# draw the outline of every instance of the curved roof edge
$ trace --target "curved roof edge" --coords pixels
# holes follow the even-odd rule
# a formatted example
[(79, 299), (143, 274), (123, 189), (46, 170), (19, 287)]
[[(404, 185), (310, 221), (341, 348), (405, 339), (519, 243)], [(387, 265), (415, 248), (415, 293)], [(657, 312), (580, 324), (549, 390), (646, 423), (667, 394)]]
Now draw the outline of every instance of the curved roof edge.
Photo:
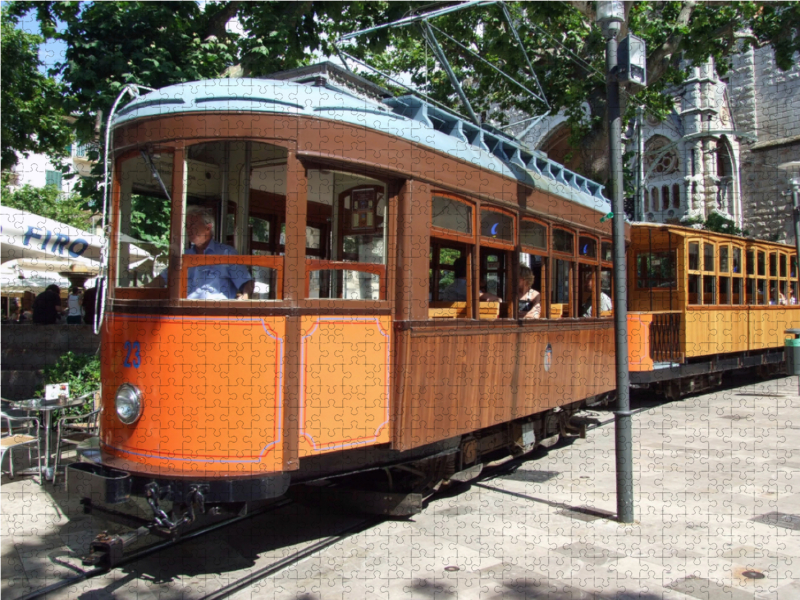
[(557, 195), (605, 214), (611, 211), (611, 203), (604, 195), (604, 186), (586, 178), (547, 158), (543, 153), (531, 150), (500, 131), (486, 126), (480, 127), (454, 114), (432, 105), (414, 96), (390, 98), (382, 102), (372, 101), (329, 89), (295, 82), (267, 79), (237, 78), (233, 79), (213, 79), (176, 84), (140, 96), (118, 110), (112, 123), (115, 127), (137, 119), (200, 112), (225, 112), (266, 113), (314, 116), (379, 130), (454, 156), (483, 168), (502, 173), (534, 187)]

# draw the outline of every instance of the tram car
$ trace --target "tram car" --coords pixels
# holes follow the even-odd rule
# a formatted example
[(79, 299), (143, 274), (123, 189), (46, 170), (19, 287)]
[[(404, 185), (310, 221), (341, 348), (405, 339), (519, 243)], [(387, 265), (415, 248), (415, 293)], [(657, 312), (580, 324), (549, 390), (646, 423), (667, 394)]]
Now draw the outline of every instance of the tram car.
[[(98, 444), (68, 469), (68, 486), (98, 506), (146, 500), (160, 529), (177, 530), (204, 510), (224, 510), (283, 496), (291, 485), (360, 476), (367, 487), (358, 504), (391, 514), (412, 494), (422, 498), (443, 481), (473, 478), (484, 462), (500, 455), (518, 455), (582, 431), (570, 418), (580, 409), (608, 401), (615, 388), (610, 204), (600, 186), (490, 127), (477, 125), (413, 96), (391, 97), (356, 75), (339, 74), (353, 86), (342, 90), (333, 79), (219, 79), (175, 85), (137, 97), (115, 113), (111, 133), (111, 235), (106, 308), (101, 327), (103, 397)], [(798, 321), (797, 263), (789, 246), (667, 225), (627, 225), (630, 381), (673, 397), (717, 384), (723, 371), (756, 366), (767, 373), (783, 364), (783, 331)]]
[[(611, 208), (601, 186), (528, 149), (498, 130), (474, 124), (412, 96), (388, 97), (368, 81), (349, 74), (360, 93), (337, 89), (331, 80), (219, 79), (174, 85), (137, 97), (117, 111), (111, 128), (111, 235), (106, 308), (102, 323), (102, 407), (98, 447), (68, 469), (68, 487), (107, 504), (146, 498), (163, 525), (185, 522), (182, 512), (280, 497), (292, 485), (362, 471), (387, 482), (382, 490), (430, 491), (442, 481), (475, 475), (482, 461), (499, 453), (519, 454), (580, 431), (569, 419), (581, 407), (606, 400), (615, 387), (613, 319), (604, 298), (612, 296)], [(150, 243), (158, 230), (168, 237), (168, 245)]]
[(651, 388), (671, 399), (719, 385), (726, 370), (757, 369), (764, 377), (784, 371), (784, 331), (800, 324), (796, 251), (793, 246), (671, 225), (637, 224), (632, 227), (631, 242), (627, 249), (628, 283), (629, 368), (631, 384)]

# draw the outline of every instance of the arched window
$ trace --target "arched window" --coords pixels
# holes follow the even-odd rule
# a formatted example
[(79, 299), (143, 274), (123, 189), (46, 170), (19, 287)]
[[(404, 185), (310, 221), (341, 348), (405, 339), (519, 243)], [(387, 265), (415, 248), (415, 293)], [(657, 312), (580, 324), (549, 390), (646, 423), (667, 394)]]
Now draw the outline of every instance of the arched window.
[(680, 187), (677, 183), (672, 185), (672, 206), (676, 209), (680, 207)]
[(662, 206), (663, 210), (667, 210), (669, 207), (670, 196), (669, 187), (665, 185), (661, 187), (662, 201)]
[(717, 175), (719, 179), (717, 194), (717, 205), (718, 209), (726, 213), (731, 214), (734, 212), (732, 199), (733, 191), (733, 161), (731, 155), (729, 144), (725, 138), (722, 138), (717, 141), (716, 147)]
[(652, 210), (653, 212), (657, 212), (660, 208), (659, 204), (659, 191), (657, 187), (653, 187), (651, 190)]
[(657, 135), (650, 138), (645, 145), (644, 160), (645, 172), (653, 176), (669, 175), (678, 172), (679, 164), (677, 151), (673, 146), (667, 150), (664, 149), (672, 143), (667, 137)]

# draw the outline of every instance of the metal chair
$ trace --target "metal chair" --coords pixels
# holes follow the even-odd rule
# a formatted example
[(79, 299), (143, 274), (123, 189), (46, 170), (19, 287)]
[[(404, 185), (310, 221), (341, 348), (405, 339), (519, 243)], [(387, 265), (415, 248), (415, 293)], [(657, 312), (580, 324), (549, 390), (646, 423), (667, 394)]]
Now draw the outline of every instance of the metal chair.
[(0, 471), (2, 467), (2, 462), (5, 455), (9, 453), (9, 475), (13, 479), (14, 473), (13, 450), (20, 447), (28, 446), (30, 460), (30, 448), (35, 444), (37, 449), (39, 480), (42, 481), (40, 424), (38, 419), (20, 410), (12, 408), (10, 402), (3, 400), (0, 412), (0, 428), (2, 432), (0, 439)]
[(84, 400), (94, 396), (94, 410), (87, 414), (72, 416), (66, 416), (59, 419), (57, 429), (57, 435), (52, 483), (56, 484), (59, 463), (64, 445), (77, 445), (97, 435), (98, 427), (98, 416), (100, 412), (98, 405), (98, 396), (99, 392), (95, 391), (82, 395), (77, 399)]

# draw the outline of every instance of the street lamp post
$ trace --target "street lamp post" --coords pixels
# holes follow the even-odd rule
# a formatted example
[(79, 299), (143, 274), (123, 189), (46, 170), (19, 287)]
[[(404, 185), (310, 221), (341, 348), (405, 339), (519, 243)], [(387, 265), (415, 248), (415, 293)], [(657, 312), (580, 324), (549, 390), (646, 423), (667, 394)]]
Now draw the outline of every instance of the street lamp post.
[(620, 1), (597, 1), (597, 22), (601, 26), (606, 42), (606, 56), (610, 170), (611, 175), (613, 223), (614, 311), (617, 405), (615, 412), (617, 519), (623, 523), (632, 523), (634, 519), (633, 502), (632, 433), (629, 391), (627, 326), (627, 305), (625, 239), (624, 234), (625, 218), (622, 179), (621, 118), (619, 83), (617, 76), (617, 36), (624, 21), (624, 4)]
[(800, 161), (793, 161), (779, 165), (779, 169), (786, 171), (791, 188), (793, 212), (793, 217), (795, 240), (797, 254), (796, 261), (800, 270)]

